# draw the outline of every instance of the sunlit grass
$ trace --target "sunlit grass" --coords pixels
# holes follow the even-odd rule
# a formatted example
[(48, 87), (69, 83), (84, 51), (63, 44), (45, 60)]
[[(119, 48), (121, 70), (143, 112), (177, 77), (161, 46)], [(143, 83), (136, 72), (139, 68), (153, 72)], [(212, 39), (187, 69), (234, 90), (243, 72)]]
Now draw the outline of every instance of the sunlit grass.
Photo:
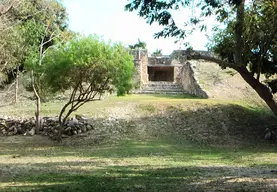
[[(192, 184), (198, 182), (204, 185), (217, 179), (222, 175), (230, 175), (233, 179), (240, 171), (240, 183), (249, 180), (255, 184), (255, 175), (251, 176), (252, 172), (262, 172), (266, 167), (276, 168), (276, 154), (277, 150), (271, 149), (267, 152), (261, 153), (259, 149), (244, 149), (236, 151), (221, 149), (190, 147), (182, 146), (160, 140), (139, 142), (129, 140), (110, 146), (105, 145), (101, 146), (82, 147), (58, 146), (50, 148), (41, 146), (32, 151), (32, 147), (28, 147), (27, 153), (16, 151), (12, 148), (7, 148), (1, 145), (1, 150), (5, 148), (6, 154), (0, 156), (0, 164), (2, 181), (0, 185), (0, 190), (5, 191), (10, 191), (14, 190), (23, 191), (35, 190), (44, 191), (54, 190), (55, 191), (64, 190), (72, 191), (77, 190), (82, 191), (95, 191), (91, 189), (88, 190), (87, 182), (90, 182), (89, 186), (94, 187), (98, 190), (114, 191), (119, 190), (127, 191), (128, 188), (146, 187), (146, 189), (157, 191), (167, 191), (169, 185), (175, 190), (181, 190), (183, 186), (182, 182), (187, 182)], [(269, 172), (263, 175), (265, 181), (273, 175)], [(238, 180), (231, 179), (226, 183), (231, 183)], [(155, 182), (148, 183), (152, 178)], [(276, 178), (270, 182), (276, 182)]]
[[(145, 111), (151, 112), (155, 112), (155, 107), (160, 106), (168, 106), (169, 104), (173, 106), (178, 106), (182, 105), (182, 108), (186, 111), (187, 107), (191, 108), (204, 108), (209, 107), (220, 104), (223, 105), (230, 105), (230, 104), (242, 106), (254, 111), (258, 110), (262, 113), (266, 112), (266, 113), (270, 112), (267, 107), (263, 104), (250, 103), (246, 101), (238, 100), (240, 101), (232, 100), (206, 99), (202, 99), (191, 97), (176, 95), (178, 96), (162, 95), (127, 95), (122, 97), (112, 96), (108, 96), (104, 98), (100, 101), (95, 101), (87, 103), (83, 106), (76, 112), (73, 114), (84, 114), (88, 116), (93, 116), (106, 113), (109, 108), (120, 107), (124, 108), (128, 105), (134, 108), (137, 106)], [(29, 102), (20, 103), (16, 105), (6, 106), (0, 106), (0, 115), (4, 115), (22, 117), (34, 117), (35, 111), (35, 101), (27, 101)], [(62, 108), (66, 101), (60, 101), (56, 100), (41, 104), (41, 112), (42, 116), (57, 116)]]
[[(190, 146), (185, 146), (170, 142), (161, 140), (150, 140), (140, 141), (126, 140), (114, 145), (82, 146), (55, 146), (51, 147), (47, 146), (33, 147), (29, 146), (23, 151), (17, 150), (17, 145), (10, 147), (1, 146), (1, 150), (4, 149), (5, 153), (0, 156), (1, 181), (0, 190), (7, 191), (27, 191), (31, 190), (46, 191), (76, 191), (94, 191), (98, 190), (109, 191), (128, 191), (129, 188), (145, 188), (145, 191), (168, 191), (169, 186), (173, 189), (178, 191), (188, 187), (194, 183), (200, 183), (205, 190), (210, 183), (218, 179), (224, 175), (232, 177), (224, 184), (222, 184), (222, 188), (229, 183), (237, 182), (239, 178), (241, 183), (247, 182), (246, 188), (250, 190), (252, 185), (257, 185), (256, 175), (251, 175), (253, 172), (261, 174), (264, 178), (263, 182), (267, 182), (272, 175), (270, 172), (263, 173), (267, 168), (276, 169), (276, 155), (277, 149), (266, 149), (263, 153), (259, 148), (243, 149), (235, 151), (227, 149), (220, 149), (204, 147)], [(276, 182), (276, 179), (271, 179), (271, 183)], [(237, 178), (237, 174), (243, 175)], [(93, 188), (88, 189), (88, 186)]]
[[(118, 119), (117, 127), (112, 125), (107, 129), (119, 129), (124, 126), (128, 132), (115, 141), (114, 138), (121, 136), (121, 131), (117, 135), (113, 132), (105, 132), (105, 142), (94, 143), (91, 136), (97, 137), (96, 132), (92, 131), (90, 135), (85, 138), (71, 138), (61, 143), (56, 143), (44, 137), (5, 137), (0, 142), (0, 191), (117, 191), (233, 191), (277, 191), (277, 179), (276, 175), (277, 163), (277, 147), (273, 144), (247, 140), (241, 145), (230, 143), (223, 147), (219, 144), (221, 137), (217, 135), (217, 130), (222, 130), (221, 121), (225, 121), (226, 127), (230, 123), (236, 127), (230, 127), (223, 134), (230, 134), (237, 129), (246, 129), (246, 133), (252, 134), (253, 125), (258, 126), (260, 119), (271, 117), (271, 113), (266, 107), (241, 101), (231, 101), (210, 99), (185, 98), (180, 96), (130, 95), (123, 97), (110, 96), (100, 101), (91, 102), (83, 106), (75, 113), (94, 118), (95, 124), (98, 116), (105, 120), (112, 116)], [(0, 115), (8, 115), (24, 117), (30, 117), (34, 115), (35, 106), (32, 102), (6, 107), (0, 107)], [(42, 104), (42, 116), (56, 116), (61, 108), (65, 101), (53, 101)], [(211, 131), (207, 135), (212, 138), (206, 142), (196, 139), (204, 134), (200, 131)], [(100, 130), (106, 128), (101, 123), (96, 128)], [(209, 143), (213, 137), (217, 138), (214, 143)], [(236, 138), (229, 139), (235, 142)], [(140, 131), (146, 132), (140, 135)], [(193, 129), (199, 125), (198, 129)]]

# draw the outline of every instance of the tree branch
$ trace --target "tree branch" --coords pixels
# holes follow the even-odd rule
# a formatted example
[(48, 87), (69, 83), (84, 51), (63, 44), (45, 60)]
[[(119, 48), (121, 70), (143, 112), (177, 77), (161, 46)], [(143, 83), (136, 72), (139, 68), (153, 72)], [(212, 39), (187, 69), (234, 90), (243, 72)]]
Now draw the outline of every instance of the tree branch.
[[(15, 24), (8, 26), (10, 27), (3, 28), (5, 29), (0, 30), (0, 32), (4, 32), (10, 29), (11, 28), (12, 28), (23, 23), (25, 21), (21, 20), (19, 22), (13, 23)], [(36, 12), (33, 14), (31, 14), (24, 17), (26, 18), (31, 17), (41, 13), (42, 12), (46, 10), (46, 8), (41, 10), (40, 10)]]
[(31, 73), (32, 77), (32, 86), (34, 93), (37, 99), (38, 97), (39, 99), (39, 95), (37, 91), (35, 85), (35, 81), (34, 72), (32, 69)]
[(211, 56), (208, 54), (202, 54), (201, 52), (195, 51), (189, 51), (188, 50), (187, 55), (188, 60), (193, 59), (199, 60), (200, 59), (206, 60), (212, 62), (214, 62), (218, 64), (223, 68), (229, 67), (230, 68), (237, 69), (238, 67), (235, 63), (231, 63), (223, 60), (215, 56)]
[(14, 4), (15, 4), (16, 1), (14, 1), (10, 6), (6, 8), (3, 4), (1, 5), (0, 6), (0, 16), (1, 16), (7, 13), (12, 9)]
[(259, 81), (260, 76), (262, 67), (263, 65), (263, 61), (264, 57), (269, 49), (270, 46), (273, 40), (277, 33), (277, 17), (275, 17), (274, 23), (272, 29), (273, 27), (273, 30), (271, 34), (270, 34), (268, 39), (264, 42), (261, 48), (260, 54), (260, 58), (258, 63), (257, 80)]

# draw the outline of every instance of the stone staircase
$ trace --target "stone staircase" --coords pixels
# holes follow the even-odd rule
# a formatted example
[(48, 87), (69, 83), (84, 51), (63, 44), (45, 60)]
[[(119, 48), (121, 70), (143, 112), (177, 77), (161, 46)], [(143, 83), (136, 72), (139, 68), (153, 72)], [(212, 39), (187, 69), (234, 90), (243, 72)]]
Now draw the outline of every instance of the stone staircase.
[(176, 95), (181, 95), (186, 93), (183, 88), (182, 85), (171, 83), (173, 82), (150, 82), (147, 84), (143, 85), (143, 86), (142, 90), (140, 90), (134, 93), (147, 94), (159, 94)]

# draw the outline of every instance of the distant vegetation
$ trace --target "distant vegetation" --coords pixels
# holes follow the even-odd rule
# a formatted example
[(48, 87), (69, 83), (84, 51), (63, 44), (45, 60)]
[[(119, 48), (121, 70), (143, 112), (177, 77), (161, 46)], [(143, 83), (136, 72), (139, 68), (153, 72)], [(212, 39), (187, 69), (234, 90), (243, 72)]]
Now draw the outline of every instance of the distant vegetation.
[(132, 49), (136, 49), (141, 48), (142, 49), (146, 49), (146, 42), (144, 42), (139, 39), (138, 39), (137, 43), (136, 43), (133, 45), (129, 45), (129, 48)]

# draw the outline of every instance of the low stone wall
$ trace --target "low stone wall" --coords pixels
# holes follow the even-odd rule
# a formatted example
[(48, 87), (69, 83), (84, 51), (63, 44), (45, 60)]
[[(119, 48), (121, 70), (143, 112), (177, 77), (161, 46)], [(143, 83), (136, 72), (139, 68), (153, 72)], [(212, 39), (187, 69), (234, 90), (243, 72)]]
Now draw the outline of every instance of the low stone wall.
[[(22, 135), (31, 136), (35, 134), (35, 122), (34, 118), (26, 119), (7, 117), (0, 117), (0, 135), (7, 136), (18, 135)], [(75, 116), (77, 117), (69, 119), (65, 124), (64, 127), (63, 136), (70, 136), (75, 135), (89, 131), (95, 128), (89, 123), (89, 119), (87, 119), (78, 115)], [(41, 120), (41, 127), (40, 134), (51, 137), (55, 136), (58, 132), (59, 127), (58, 118), (56, 117), (43, 117)]]

